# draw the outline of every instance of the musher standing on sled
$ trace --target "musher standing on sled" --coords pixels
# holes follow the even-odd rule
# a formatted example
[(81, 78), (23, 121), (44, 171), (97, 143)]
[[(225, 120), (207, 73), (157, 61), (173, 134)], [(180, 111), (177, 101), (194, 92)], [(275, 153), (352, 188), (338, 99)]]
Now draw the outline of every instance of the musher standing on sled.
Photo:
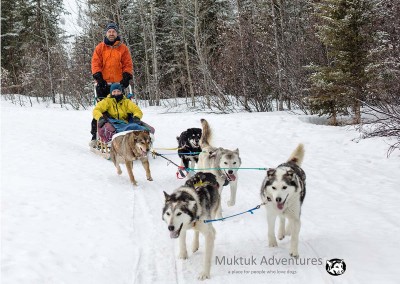
[[(129, 82), (133, 77), (133, 65), (130, 52), (127, 46), (121, 42), (121, 40), (118, 34), (118, 26), (114, 23), (109, 23), (106, 27), (104, 40), (96, 46), (92, 58), (92, 71), (93, 77), (97, 82), (96, 90), (97, 96), (97, 102), (99, 102), (110, 94), (110, 84), (118, 82), (125, 88), (129, 86)], [(96, 146), (97, 121), (96, 121), (99, 117), (94, 115), (91, 125), (91, 132), (92, 136), (90, 144), (91, 148)], [(140, 114), (140, 119), (142, 114)]]

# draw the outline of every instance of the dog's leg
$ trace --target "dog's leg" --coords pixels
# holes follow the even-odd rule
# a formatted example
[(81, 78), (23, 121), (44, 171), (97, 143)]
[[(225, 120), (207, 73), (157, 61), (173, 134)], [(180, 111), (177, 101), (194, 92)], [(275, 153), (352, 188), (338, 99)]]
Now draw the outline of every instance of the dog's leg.
[(120, 175), (121, 175), (122, 171), (120, 166), (118, 162), (116, 161), (115, 160), (114, 164), (117, 170), (117, 174)]
[(292, 231), (292, 223), (291, 219), (288, 219), (288, 222), (285, 229), (285, 234), (286, 236), (290, 236)]
[(221, 206), (222, 200), (222, 194), (221, 196), (223, 186), (221, 184), (220, 187), (218, 189), (219, 195), (220, 197), (218, 202), (218, 206), (216, 210), (216, 218), (218, 219), (223, 218), (222, 213), (222, 204)]
[[(194, 158), (191, 158), (190, 161), (190, 168), (193, 169), (195, 168), (195, 163)], [(188, 177), (190, 177), (194, 176), (194, 172), (191, 170), (189, 170), (188, 173)]]
[(185, 169), (189, 167), (189, 161), (184, 155), (182, 158), (182, 164)]
[(117, 174), (120, 175), (121, 175), (122, 171), (120, 166), (118, 162), (118, 158), (114, 148), (112, 148), (110, 154), (110, 158), (114, 164), (117, 170)]
[(291, 240), (290, 255), (293, 257), (297, 258), (299, 257), (298, 248), (299, 235), (301, 223), (300, 224), (300, 219), (294, 219), (296, 220), (292, 220), (291, 230), (292, 229), (291, 234), (292, 232)]
[(277, 243), (275, 235), (275, 224), (276, 218), (277, 216), (270, 211), (268, 213), (267, 211), (268, 229), (268, 233), (269, 247), (276, 247), (277, 245)]
[(136, 186), (137, 184), (137, 183), (133, 174), (133, 162), (128, 160), (125, 160), (125, 163), (129, 177), (132, 184)]
[(205, 241), (205, 254), (204, 259), (203, 270), (200, 274), (198, 278), (199, 280), (203, 280), (211, 278), (210, 277), (210, 271), (212, 259), (212, 253), (213, 255), (215, 237), (216, 233), (214, 228), (213, 228), (212, 224), (204, 224), (204, 226), (208, 226), (202, 230), (203, 235), (204, 233)]
[(179, 249), (180, 251), (178, 257), (180, 259), (187, 259), (188, 257), (186, 243), (186, 230), (182, 230), (179, 237)]
[(192, 246), (192, 251), (193, 253), (197, 251), (199, 248), (199, 231), (195, 230), (194, 235)]
[(117, 170), (117, 174), (120, 175), (122, 174), (122, 171), (120, 166), (117, 162), (116, 166)]
[(142, 164), (146, 172), (146, 174), (147, 180), (152, 181), (153, 181), (152, 177), (151, 176), (150, 168), (148, 159), (146, 157), (145, 159), (141, 159)]
[(237, 178), (235, 181), (231, 181), (230, 184), (230, 199), (227, 203), (228, 206), (234, 206), (236, 201), (237, 184)]
[(279, 221), (280, 219), (279, 226), (278, 235), (278, 239), (281, 240), (285, 237), (285, 220), (286, 218), (282, 216), (279, 216)]
[(219, 202), (218, 209), (217, 208), (216, 218), (218, 219), (223, 218), (222, 213), (222, 209), (221, 202)]

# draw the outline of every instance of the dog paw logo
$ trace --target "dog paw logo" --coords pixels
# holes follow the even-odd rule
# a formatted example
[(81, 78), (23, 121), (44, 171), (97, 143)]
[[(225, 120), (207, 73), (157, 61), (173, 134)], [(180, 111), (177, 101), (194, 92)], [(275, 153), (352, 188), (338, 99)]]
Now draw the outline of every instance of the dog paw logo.
[(326, 261), (326, 270), (330, 275), (334, 276), (338, 276), (343, 274), (346, 270), (346, 265), (343, 259), (331, 259)]

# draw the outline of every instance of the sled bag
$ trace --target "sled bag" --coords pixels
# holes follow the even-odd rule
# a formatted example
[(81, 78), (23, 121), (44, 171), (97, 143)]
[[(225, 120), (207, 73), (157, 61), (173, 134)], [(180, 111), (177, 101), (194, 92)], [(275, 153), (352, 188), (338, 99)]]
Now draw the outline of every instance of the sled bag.
[(116, 133), (116, 129), (115, 128), (111, 123), (107, 122), (100, 128), (98, 128), (98, 133), (101, 141), (105, 143), (107, 143), (111, 141), (112, 140), (112, 136)]

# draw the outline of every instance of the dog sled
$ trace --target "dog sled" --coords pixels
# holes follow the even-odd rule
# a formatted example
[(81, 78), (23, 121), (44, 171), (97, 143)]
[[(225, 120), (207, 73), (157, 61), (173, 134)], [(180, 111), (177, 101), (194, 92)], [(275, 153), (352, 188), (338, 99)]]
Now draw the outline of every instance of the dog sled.
[[(154, 138), (155, 128), (143, 121), (135, 122), (133, 121), (133, 117), (130, 117), (128, 123), (122, 120), (108, 118), (106, 122), (102, 127), (97, 126), (97, 138), (93, 146), (91, 144), (90, 151), (110, 161), (110, 157), (111, 143), (113, 138), (117, 136), (122, 135), (134, 131), (145, 131), (149, 133), (151, 138), (151, 141), (154, 142)], [(127, 96), (130, 99), (134, 98), (131, 86), (129, 86), (129, 92)], [(98, 102), (97, 97), (96, 88), (94, 88), (94, 103)]]
[(145, 131), (149, 133), (151, 138), (152, 142), (154, 142), (154, 137), (155, 129), (150, 125), (142, 121), (138, 123), (132, 123), (134, 122), (126, 123), (125, 121), (109, 118), (107, 122), (100, 128), (98, 127), (97, 135), (97, 139), (94, 146), (89, 149), (94, 153), (108, 160), (110, 159), (110, 151), (112, 139), (117, 136), (123, 135), (130, 132), (135, 131)]

